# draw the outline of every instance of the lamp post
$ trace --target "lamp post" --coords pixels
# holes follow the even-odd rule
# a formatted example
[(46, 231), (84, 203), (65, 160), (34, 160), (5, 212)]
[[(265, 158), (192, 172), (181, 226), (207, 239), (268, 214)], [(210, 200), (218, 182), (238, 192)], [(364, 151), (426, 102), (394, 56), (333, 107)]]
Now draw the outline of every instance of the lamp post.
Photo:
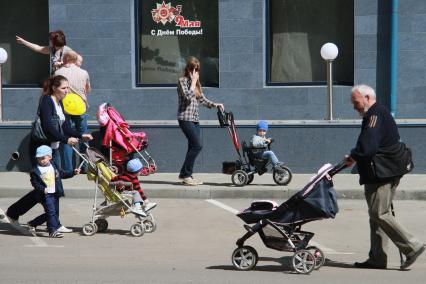
[(8, 56), (6, 50), (0, 47), (0, 123), (2, 120), (2, 66), (7, 60)]
[(320, 52), (321, 56), (327, 63), (327, 81), (328, 103), (328, 112), (327, 119), (329, 120), (333, 120), (333, 86), (332, 65), (332, 61), (337, 57), (338, 53), (338, 49), (336, 45), (332, 43), (325, 43), (321, 48)]

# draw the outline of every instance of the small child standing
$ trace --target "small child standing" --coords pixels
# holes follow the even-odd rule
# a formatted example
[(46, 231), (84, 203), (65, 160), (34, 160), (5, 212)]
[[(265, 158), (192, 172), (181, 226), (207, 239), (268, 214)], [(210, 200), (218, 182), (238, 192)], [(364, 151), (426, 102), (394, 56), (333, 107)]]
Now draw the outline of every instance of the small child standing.
[[(138, 179), (138, 175), (142, 168), (143, 167), (141, 161), (136, 158), (128, 161), (126, 167), (126, 171), (123, 171), (123, 173), (113, 178), (111, 181), (115, 182), (117, 181), (128, 182), (132, 183), (133, 188), (124, 185), (122, 186), (118, 186), (117, 190), (120, 192), (127, 190), (128, 191), (133, 191), (133, 203), (134, 207), (133, 211), (138, 214), (145, 217), (147, 212), (157, 206), (157, 203), (148, 201), (149, 200), (144, 193), (141, 187)], [(143, 204), (143, 209), (141, 208)]]
[[(256, 133), (252, 138), (250, 142), (251, 146), (254, 148), (264, 148), (268, 146), (272, 141), (272, 139), (270, 138), (266, 138), (266, 134), (268, 130), (268, 124), (266, 121), (262, 120), (260, 121), (259, 121), (256, 127)], [(269, 161), (272, 165), (275, 171), (279, 173), (283, 173), (284, 171), (282, 167), (281, 166), (282, 164), (278, 159), (273, 151), (269, 150), (266, 150), (255, 154), (260, 158), (266, 159), (270, 160)]]

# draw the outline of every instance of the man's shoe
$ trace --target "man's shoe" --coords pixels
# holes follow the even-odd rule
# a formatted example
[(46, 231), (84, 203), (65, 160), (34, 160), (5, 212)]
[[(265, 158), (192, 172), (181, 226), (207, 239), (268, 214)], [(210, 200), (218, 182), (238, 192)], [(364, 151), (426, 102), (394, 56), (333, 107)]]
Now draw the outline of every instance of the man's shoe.
[(183, 179), (182, 183), (185, 185), (196, 186), (200, 184), (198, 183), (191, 177), (187, 177)]
[(423, 245), (420, 249), (411, 256), (407, 256), (405, 262), (400, 266), (401, 270), (405, 270), (406, 269), (413, 264), (416, 260), (425, 250), (425, 246)]
[(373, 264), (371, 263), (368, 260), (364, 262), (355, 262), (354, 265), (356, 268), (369, 269), (386, 269), (386, 266), (382, 266)]
[(49, 237), (54, 238), (63, 238), (63, 234), (62, 233), (61, 234), (58, 230), (54, 232), (50, 234), (49, 233)]
[(69, 233), (73, 232), (73, 230), (65, 227), (66, 226), (62, 226), (58, 228), (57, 231), (57, 232), (62, 233)]

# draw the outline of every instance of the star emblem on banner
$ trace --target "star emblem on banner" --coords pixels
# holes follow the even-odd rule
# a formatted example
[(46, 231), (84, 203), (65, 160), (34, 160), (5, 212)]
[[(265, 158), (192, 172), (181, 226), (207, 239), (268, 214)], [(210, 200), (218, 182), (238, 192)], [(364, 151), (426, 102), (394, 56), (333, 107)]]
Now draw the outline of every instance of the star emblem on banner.
[(161, 22), (164, 26), (167, 22), (171, 23), (174, 19), (176, 14), (178, 14), (176, 8), (172, 7), (170, 2), (166, 4), (164, 0), (161, 4), (157, 3), (156, 4), (156, 8), (151, 11), (153, 19), (156, 23), (157, 23)]

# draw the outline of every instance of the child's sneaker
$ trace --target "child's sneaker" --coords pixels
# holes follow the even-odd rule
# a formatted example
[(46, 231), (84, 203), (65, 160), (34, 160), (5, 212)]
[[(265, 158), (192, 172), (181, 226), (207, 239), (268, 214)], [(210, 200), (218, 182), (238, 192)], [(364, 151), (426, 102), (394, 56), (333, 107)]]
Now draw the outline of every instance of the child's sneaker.
[(147, 214), (141, 209), (143, 208), (139, 208), (133, 207), (132, 210), (132, 212), (138, 215), (143, 217), (147, 217)]
[(147, 198), (144, 202), (144, 208), (146, 212), (150, 211), (151, 210), (157, 206), (157, 203), (153, 202), (150, 202)]
[(57, 230), (56, 231), (50, 234), (49, 233), (49, 237), (54, 238), (63, 238), (63, 234), (61, 233)]

